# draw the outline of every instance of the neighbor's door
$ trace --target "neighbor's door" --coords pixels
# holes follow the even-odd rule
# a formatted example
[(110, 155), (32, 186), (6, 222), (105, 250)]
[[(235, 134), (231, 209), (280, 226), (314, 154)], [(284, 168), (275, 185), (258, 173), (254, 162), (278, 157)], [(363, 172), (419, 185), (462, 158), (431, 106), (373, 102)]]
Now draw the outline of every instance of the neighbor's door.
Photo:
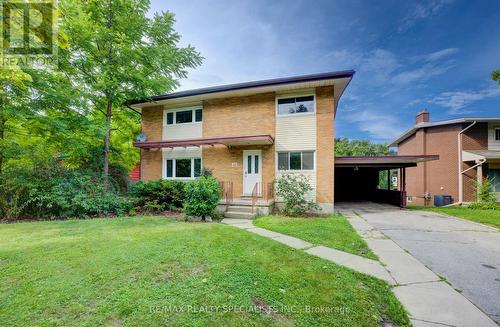
[(258, 184), (258, 193), (261, 194), (262, 180), (262, 150), (243, 150), (243, 195), (251, 195), (254, 187), (257, 182)]

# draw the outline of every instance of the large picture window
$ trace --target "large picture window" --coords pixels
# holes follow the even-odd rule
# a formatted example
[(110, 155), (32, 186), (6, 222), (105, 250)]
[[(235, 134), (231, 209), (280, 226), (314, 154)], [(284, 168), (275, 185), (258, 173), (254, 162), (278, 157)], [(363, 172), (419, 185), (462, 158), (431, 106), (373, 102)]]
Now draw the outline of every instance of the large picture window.
[(202, 122), (202, 118), (203, 116), (202, 112), (203, 110), (199, 107), (195, 107), (191, 108), (187, 108), (170, 111), (166, 112), (166, 125), (171, 125), (191, 123), (197, 123)]
[(175, 159), (166, 159), (165, 169), (166, 169), (165, 175), (167, 179), (186, 178), (195, 178), (201, 176), (201, 158), (179, 158)]
[(314, 151), (303, 151), (301, 152), (278, 152), (278, 170), (314, 170)]
[(307, 96), (294, 97), (284, 98), (279, 98), (277, 101), (277, 107), (278, 115), (289, 115), (293, 114), (314, 113), (315, 107), (314, 103), (315, 99), (314, 100), (314, 95), (309, 95)]

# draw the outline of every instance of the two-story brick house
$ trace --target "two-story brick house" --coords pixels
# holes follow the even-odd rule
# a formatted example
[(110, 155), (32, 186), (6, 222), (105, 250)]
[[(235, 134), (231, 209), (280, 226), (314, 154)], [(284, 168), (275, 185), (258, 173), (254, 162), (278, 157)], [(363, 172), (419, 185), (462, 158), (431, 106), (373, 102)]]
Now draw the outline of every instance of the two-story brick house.
[(354, 71), (335, 72), (236, 84), (177, 92), (153, 97), (146, 100), (134, 101), (129, 104), (142, 113), (142, 139), (134, 143), (141, 151), (140, 178), (145, 181), (161, 178), (187, 180), (193, 179), (200, 175), (202, 168), (210, 169), (215, 177), (224, 183), (224, 188), (229, 188), (236, 201), (241, 198), (257, 195), (264, 204), (269, 204), (273, 199), (272, 183), (276, 177), (283, 173), (301, 173), (307, 175), (314, 190), (308, 196), (318, 203), (324, 212), (332, 212), (334, 201), (334, 120), (338, 102), (345, 89), (354, 75)]
[[(408, 200), (415, 204), (433, 205), (432, 196), (437, 194), (451, 195), (454, 203), (469, 202), (476, 201), (477, 197), (475, 184), (482, 184), (483, 178), (488, 177), (492, 182), (494, 190), (500, 199), (500, 118), (463, 118), (431, 122), (427, 111), (423, 111), (417, 114), (415, 126), (409, 129), (390, 144), (398, 147), (398, 155), (415, 154), (425, 155), (430, 154), (439, 155), (439, 160), (419, 163), (416, 167), (408, 168), (406, 174)], [(423, 195), (431, 196), (426, 200)]]

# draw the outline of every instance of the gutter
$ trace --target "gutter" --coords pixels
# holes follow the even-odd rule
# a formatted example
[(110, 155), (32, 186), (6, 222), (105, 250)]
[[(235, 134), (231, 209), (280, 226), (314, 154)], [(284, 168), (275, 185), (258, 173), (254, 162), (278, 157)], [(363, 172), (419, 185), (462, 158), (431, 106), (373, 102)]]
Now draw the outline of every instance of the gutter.
[[(477, 122), (478, 121), (473, 121), (470, 125), (460, 131), (457, 136), (458, 146), (458, 171), (457, 169), (458, 175), (459, 199), (458, 203), (455, 203), (458, 205), (463, 203), (463, 173), (467, 171), (462, 171), (462, 163), (463, 165), (462, 158), (462, 134), (469, 129), (474, 126)], [(475, 167), (478, 165), (474, 166)]]

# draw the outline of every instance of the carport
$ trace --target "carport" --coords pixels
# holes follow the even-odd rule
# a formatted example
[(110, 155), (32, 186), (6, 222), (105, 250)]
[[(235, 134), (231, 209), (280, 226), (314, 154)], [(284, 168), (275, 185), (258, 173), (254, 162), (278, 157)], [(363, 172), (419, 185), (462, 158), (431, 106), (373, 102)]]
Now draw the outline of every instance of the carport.
[[(438, 155), (407, 155), (403, 156), (378, 156), (356, 157), (335, 157), (335, 183), (334, 187), (335, 197), (335, 202), (370, 201), (390, 204), (398, 206), (402, 208), (406, 208), (406, 168), (411, 167), (416, 167), (417, 163), (440, 159)], [(386, 182), (381, 184), (386, 184), (388, 188), (380, 188), (381, 180), (380, 176), (382, 171), (386, 171)], [(391, 175), (396, 175), (395, 170), (397, 173), (397, 187), (392, 187)]]

